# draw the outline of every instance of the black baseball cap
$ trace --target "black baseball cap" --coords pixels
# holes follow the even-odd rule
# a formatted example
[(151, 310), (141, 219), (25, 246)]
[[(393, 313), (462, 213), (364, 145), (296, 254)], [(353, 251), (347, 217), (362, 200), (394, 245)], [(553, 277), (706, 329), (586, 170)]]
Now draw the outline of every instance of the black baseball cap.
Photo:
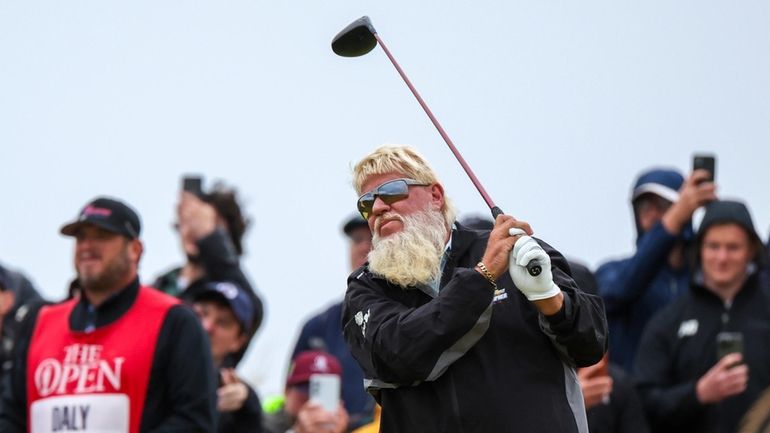
[(99, 197), (94, 199), (84, 206), (80, 212), (76, 220), (63, 226), (60, 230), (61, 234), (69, 236), (76, 236), (78, 231), (82, 226), (90, 224), (101, 228), (110, 232), (124, 236), (130, 239), (134, 239), (138, 238), (141, 230), (141, 225), (139, 217), (135, 211), (125, 203), (114, 199), (103, 197)]
[(367, 221), (362, 218), (360, 214), (357, 213), (350, 218), (343, 226), (343, 231), (345, 235), (350, 236), (353, 231), (359, 228), (369, 228)]
[(205, 283), (204, 290), (194, 297), (194, 302), (203, 301), (209, 299), (216, 299), (228, 305), (244, 331), (250, 330), (254, 319), (254, 311), (253, 304), (248, 294), (238, 284), (228, 281)]

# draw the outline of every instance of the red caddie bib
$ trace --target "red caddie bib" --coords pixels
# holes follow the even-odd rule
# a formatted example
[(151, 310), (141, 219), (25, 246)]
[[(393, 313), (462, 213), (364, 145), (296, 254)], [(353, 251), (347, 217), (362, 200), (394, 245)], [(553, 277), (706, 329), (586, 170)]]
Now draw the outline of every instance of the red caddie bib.
[(41, 309), (30, 344), (27, 361), (28, 429), (29, 433), (138, 433), (159, 331), (169, 309), (180, 301), (154, 289), (142, 286), (134, 303), (126, 313), (114, 322), (88, 333), (71, 331), (68, 321), (77, 301), (73, 300)]

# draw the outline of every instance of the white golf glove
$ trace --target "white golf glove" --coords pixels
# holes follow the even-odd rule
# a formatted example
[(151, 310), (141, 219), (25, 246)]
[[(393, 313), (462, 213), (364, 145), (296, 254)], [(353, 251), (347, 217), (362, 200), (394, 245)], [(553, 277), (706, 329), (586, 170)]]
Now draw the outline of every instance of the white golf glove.
[[(526, 235), (522, 230), (514, 228), (510, 230), (510, 235), (522, 235), (515, 244), (510, 256), (509, 265), (509, 271), (514, 283), (521, 292), (531, 301), (546, 299), (557, 295), (560, 291), (559, 287), (553, 282), (550, 257), (534, 239)], [(536, 276), (530, 275), (525, 265), (536, 259), (542, 269), (540, 274)]]

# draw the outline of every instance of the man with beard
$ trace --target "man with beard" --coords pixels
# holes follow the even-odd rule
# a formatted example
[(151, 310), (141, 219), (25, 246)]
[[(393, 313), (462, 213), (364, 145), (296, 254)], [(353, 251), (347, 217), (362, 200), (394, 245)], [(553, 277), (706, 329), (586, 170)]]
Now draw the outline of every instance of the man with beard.
[[(564, 258), (548, 244), (530, 237), (532, 230), (529, 224), (506, 215), (498, 216), (492, 231), (471, 231), (454, 222), (454, 212), (435, 173), (414, 149), (403, 146), (385, 146), (374, 151), (354, 166), (354, 185), (359, 195), (358, 208), (373, 232), (373, 248), (367, 264), (350, 274), (343, 312), (343, 325), (346, 340), (365, 373), (365, 385), (382, 406), (381, 432), (489, 432), (498, 431), (557, 432), (587, 432), (583, 399), (574, 368), (588, 366), (600, 360), (606, 348), (606, 323), (601, 299), (581, 292), (569, 275), (569, 268)], [(538, 260), (543, 272), (532, 277), (524, 266), (532, 260)]]
[(133, 209), (119, 201), (107, 198), (96, 198), (84, 207), (75, 221), (62, 227), (61, 233), (75, 238), (74, 263), (78, 278), (79, 296), (60, 304), (44, 307), (32, 319), (34, 324), (15, 353), (16, 360), (0, 408), (0, 432), (104, 431), (132, 433), (174, 431), (213, 432), (215, 422), (213, 365), (205, 335), (194, 313), (174, 298), (139, 284), (137, 270), (144, 244), (139, 240), (140, 219)]

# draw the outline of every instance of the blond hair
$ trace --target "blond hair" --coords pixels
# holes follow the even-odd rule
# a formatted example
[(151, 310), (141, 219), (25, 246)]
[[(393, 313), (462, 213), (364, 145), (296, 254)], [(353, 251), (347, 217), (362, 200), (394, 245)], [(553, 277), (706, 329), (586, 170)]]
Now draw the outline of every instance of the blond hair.
[[(427, 184), (441, 184), (436, 174), (421, 154), (414, 148), (403, 145), (385, 145), (378, 148), (360, 160), (353, 168), (353, 185), (358, 195), (363, 193), (362, 189), (363, 185), (369, 177), (388, 173), (398, 173), (408, 178)], [(445, 195), (441, 211), (449, 227), (454, 223), (456, 215), (454, 208), (449, 199)]]

